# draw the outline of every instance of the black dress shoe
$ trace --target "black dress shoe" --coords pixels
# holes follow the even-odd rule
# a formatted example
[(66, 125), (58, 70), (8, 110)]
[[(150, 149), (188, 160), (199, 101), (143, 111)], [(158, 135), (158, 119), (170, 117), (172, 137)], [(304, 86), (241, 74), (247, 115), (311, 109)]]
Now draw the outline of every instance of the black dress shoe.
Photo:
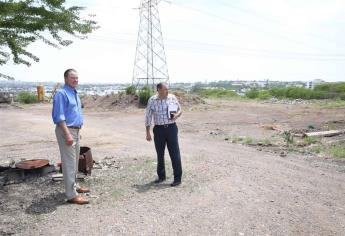
[(171, 183), (172, 184), (169, 186), (174, 187), (181, 185), (182, 182), (180, 181), (173, 181), (175, 182)]
[(155, 180), (154, 183), (157, 184), (165, 181), (167, 179), (165, 178), (159, 178)]

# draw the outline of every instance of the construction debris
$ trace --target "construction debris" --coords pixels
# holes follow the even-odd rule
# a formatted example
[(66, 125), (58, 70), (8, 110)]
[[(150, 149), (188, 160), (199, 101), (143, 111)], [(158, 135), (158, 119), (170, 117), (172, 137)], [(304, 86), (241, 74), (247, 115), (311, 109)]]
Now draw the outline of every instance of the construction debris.
[(49, 165), (49, 161), (48, 160), (40, 159), (37, 159), (33, 160), (26, 160), (16, 163), (15, 165), (17, 168), (26, 170), (42, 168), (43, 167)]
[(49, 164), (44, 166), (36, 168), (20, 168), (6, 167), (2, 167), (0, 173), (0, 187), (1, 185), (5, 185), (16, 184), (21, 183), (27, 180), (34, 179), (44, 176), (45, 176), (56, 171), (56, 169), (54, 165), (49, 165)]
[(91, 175), (92, 170), (94, 162), (92, 156), (91, 149), (88, 147), (81, 147), (80, 150), (79, 164), (78, 167), (79, 172), (81, 172), (85, 174)]
[(59, 174), (53, 174), (52, 176), (52, 180), (55, 181), (62, 181), (63, 179), (63, 174), (61, 173), (57, 173)]
[(331, 137), (343, 134), (345, 133), (345, 130), (331, 130), (329, 131), (313, 132), (305, 133), (304, 132), (303, 137)]
[[(98, 110), (108, 111), (113, 110), (119, 110), (123, 111), (123, 110), (132, 108), (136, 108), (140, 107), (138, 95), (127, 95), (122, 92), (115, 94), (111, 94), (103, 96), (95, 95), (86, 95), (81, 97), (82, 104), (85, 109)], [(203, 104), (207, 103), (199, 96), (183, 92), (177, 91), (179, 92), (173, 92), (183, 107), (188, 107)]]
[[(53, 174), (52, 176), (52, 180), (56, 182), (61, 181), (63, 181), (63, 174), (61, 173), (56, 173), (58, 174)], [(77, 176), (77, 180), (81, 181), (85, 180), (86, 176), (87, 175), (82, 174), (78, 174)]]
[(293, 105), (307, 105), (311, 103), (313, 101), (309, 101), (301, 99), (286, 99), (270, 98), (272, 99), (265, 100), (260, 103), (265, 104), (276, 104)]
[(0, 92), (0, 103), (5, 103), (10, 104), (12, 103), (14, 98), (13, 94), (12, 94), (8, 92)]

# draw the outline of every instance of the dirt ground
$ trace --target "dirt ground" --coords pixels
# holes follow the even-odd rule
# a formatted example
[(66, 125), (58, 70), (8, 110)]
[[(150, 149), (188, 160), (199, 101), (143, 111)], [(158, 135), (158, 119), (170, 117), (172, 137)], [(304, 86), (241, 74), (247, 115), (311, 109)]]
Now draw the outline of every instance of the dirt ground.
[[(343, 161), (321, 156), (293, 152), (281, 156), (279, 151), (262, 149), (228, 141), (228, 137), (243, 136), (263, 139), (277, 135), (277, 131), (264, 128), (269, 123), (285, 129), (304, 129), (312, 124), (320, 130), (326, 122), (344, 120), (345, 109), (322, 109), (309, 105), (262, 104), (258, 102), (238, 101), (208, 101), (208, 104), (187, 108), (178, 123), (184, 173), (182, 186), (173, 189), (168, 185), (172, 181), (170, 160), (167, 155), (166, 164), (169, 178), (166, 183), (154, 185), (156, 163), (154, 145), (145, 141), (143, 109), (107, 112), (85, 111), (85, 126), (82, 130), (82, 145), (91, 147), (94, 159), (100, 163), (101, 168), (95, 170), (82, 184), (91, 188), (90, 204), (85, 206), (65, 204), (62, 182), (52, 182), (49, 176), (29, 180), (23, 183), (7, 185), (0, 189), (0, 235), (345, 235), (345, 165)], [(23, 108), (9, 107), (0, 107), (0, 163), (36, 158), (50, 159), (54, 163), (60, 159), (50, 116), (51, 104), (40, 104)]]

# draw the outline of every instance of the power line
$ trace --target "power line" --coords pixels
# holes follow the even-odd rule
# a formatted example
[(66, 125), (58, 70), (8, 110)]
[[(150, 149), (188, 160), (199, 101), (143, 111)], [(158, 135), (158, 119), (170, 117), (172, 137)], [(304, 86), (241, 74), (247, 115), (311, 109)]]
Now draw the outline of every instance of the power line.
[(310, 48), (317, 49), (323, 51), (324, 51), (324, 49), (319, 47), (311, 46), (310, 43), (304, 42), (305, 41), (300, 41), (295, 39), (275, 32), (271, 32), (264, 28), (259, 28), (255, 26), (237, 21), (216, 14), (193, 7), (175, 3), (170, 3), (172, 4), (182, 8), (197, 12), (222, 21), (226, 22), (245, 28), (252, 30), (254, 30), (265, 36), (269, 35), (275, 37), (286, 40), (287, 41), (306, 46)]
[[(250, 48), (240, 47), (223, 44), (219, 44), (211, 43), (189, 40), (183, 40), (179, 39), (167, 38), (166, 40), (168, 45), (175, 44), (177, 48), (185, 47), (190, 50), (196, 49), (196, 52), (200, 53), (207, 52), (223, 52), (226, 50), (238, 55), (247, 55), (269, 57), (292, 59), (309, 60), (332, 61), (345, 61), (345, 54), (334, 54), (312, 53), (308, 53), (288, 51), (261, 49)], [(104, 41), (121, 43), (131, 45), (134, 41), (134, 39), (123, 38), (119, 38), (117, 34), (117, 36), (106, 35), (98, 36), (93, 36), (95, 41)], [(135, 35), (133, 34), (124, 34), (127, 35)]]
[[(231, 4), (227, 2), (226, 3), (223, 1), (215, 1), (215, 3), (217, 3), (220, 5), (240, 11), (245, 13), (256, 17), (279, 26), (292, 28), (291, 27), (277, 20), (258, 13), (255, 11), (247, 9), (242, 8), (233, 4)], [(321, 39), (319, 40), (327, 41), (331, 43), (339, 43), (339, 42), (333, 39), (328, 38), (317, 34), (311, 33), (306, 32), (305, 34), (316, 39)]]

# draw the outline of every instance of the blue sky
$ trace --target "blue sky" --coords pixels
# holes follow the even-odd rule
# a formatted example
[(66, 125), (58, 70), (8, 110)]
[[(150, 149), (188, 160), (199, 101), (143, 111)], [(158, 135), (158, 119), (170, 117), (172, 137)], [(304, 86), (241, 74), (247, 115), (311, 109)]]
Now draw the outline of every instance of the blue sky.
[[(172, 82), (186, 82), (222, 80), (259, 80), (263, 79), (293, 81), (298, 80), (306, 81), (320, 78), (329, 81), (345, 81), (345, 34), (344, 30), (345, 18), (345, 1), (337, 0), (322, 1), (318, 0), (235, 0), (231, 1), (221, 0), (210, 1), (202, 0), (170, 0), (170, 3), (160, 2), (160, 14), (170, 77)], [(87, 12), (95, 13), (101, 28), (91, 35), (88, 40), (81, 41), (77, 40), (69, 47), (58, 50), (40, 43), (30, 46), (31, 51), (40, 57), (41, 61), (28, 68), (24, 66), (10, 65), (1, 67), (1, 72), (15, 76), (20, 81), (61, 81), (63, 69), (73, 67), (79, 71), (81, 82), (108, 83), (131, 82), (139, 20), (138, 11), (132, 8), (139, 7), (139, 0), (116, 1), (104, 0), (89, 0), (87, 1), (66, 1), (71, 4), (87, 6)]]

